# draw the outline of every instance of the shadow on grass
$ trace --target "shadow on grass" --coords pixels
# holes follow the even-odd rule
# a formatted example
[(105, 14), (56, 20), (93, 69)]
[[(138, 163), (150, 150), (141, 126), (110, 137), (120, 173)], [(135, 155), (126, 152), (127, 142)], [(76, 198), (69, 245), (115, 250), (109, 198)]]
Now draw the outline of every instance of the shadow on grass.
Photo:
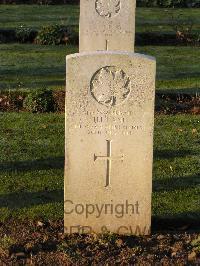
[(0, 163), (0, 171), (5, 171), (9, 172), (16, 171), (22, 171), (24, 172), (36, 170), (41, 170), (60, 169), (64, 169), (64, 157), (55, 157), (51, 158), (50, 156), (50, 158), (34, 160), (35, 161), (20, 161)]
[(155, 233), (160, 231), (164, 232), (168, 232), (172, 231), (177, 232), (184, 232), (191, 231), (200, 232), (200, 211), (196, 212), (188, 212), (182, 213), (176, 216), (172, 217), (159, 217), (153, 216), (152, 219), (152, 233)]
[(169, 89), (157, 89), (156, 92), (157, 95), (168, 95), (173, 96), (174, 94), (174, 99), (176, 99), (177, 95), (183, 95), (196, 96), (197, 92), (199, 95), (200, 91), (200, 88), (198, 87), (194, 87), (192, 88), (185, 88), (175, 89), (177, 88)]
[[(200, 232), (200, 210), (196, 212), (186, 212), (175, 214), (177, 215), (158, 217), (159, 216), (154, 216), (152, 220), (152, 230), (154, 234), (158, 231), (173, 231), (177, 232), (182, 231), (196, 231)], [(196, 188), (200, 186), (200, 171), (198, 174), (192, 175), (179, 177), (175, 177), (168, 179), (158, 180), (154, 180), (153, 183), (153, 191), (156, 192), (168, 192), (177, 190), (178, 191), (183, 194), (185, 190), (189, 188), (189, 189)], [(196, 204), (199, 204), (198, 200)]]
[[(64, 66), (54, 65), (47, 66), (46, 64), (45, 66), (35, 65), (30, 63), (30, 65), (23, 65), (16, 69), (17, 68), (8, 69), (4, 69), (1, 71), (1, 75), (4, 76), (5, 74), (7, 78), (12, 77), (20, 76), (33, 78), (36, 77), (46, 76), (48, 77), (50, 75), (54, 75), (54, 77), (58, 75), (63, 75), (64, 78), (65, 70)], [(23, 72), (23, 76), (22, 74)]]
[(49, 191), (45, 190), (47, 191), (27, 192), (22, 191), (1, 195), (0, 196), (0, 208), (5, 207), (9, 208), (10, 209), (16, 209), (20, 208), (29, 207), (37, 205), (42, 205), (50, 203), (61, 202), (63, 202), (63, 198), (64, 192), (63, 190), (55, 190)]
[(190, 188), (194, 187), (194, 188), (200, 185), (200, 173), (196, 175), (177, 177), (172, 178), (163, 180), (155, 180), (153, 183), (153, 189), (155, 192), (168, 191), (184, 189)]
[[(64, 193), (62, 189), (58, 190), (54, 190), (48, 191), (48, 187), (46, 190), (40, 191), (31, 192), (23, 191), (13, 192), (8, 194), (0, 195), (0, 208), (18, 209), (23, 208), (30, 208), (34, 206), (47, 204), (52, 203), (61, 203), (64, 201), (63, 196)], [(189, 230), (193, 230), (200, 229), (200, 212), (190, 213), (189, 211), (184, 213), (178, 214), (170, 218), (166, 217), (153, 217), (153, 233), (160, 230), (165, 231), (170, 230), (174, 231)], [(27, 161), (9, 162), (0, 164), (0, 171), (27, 171), (55, 169), (64, 169), (64, 157), (52, 157), (54, 158), (49, 158), (32, 161)], [(154, 188), (154, 191), (168, 191), (185, 189), (189, 187), (196, 187), (200, 185), (200, 172), (195, 175), (186, 176), (180, 177), (176, 177), (168, 179), (162, 180), (155, 180), (153, 184)], [(158, 157), (162, 157), (166, 158), (177, 157), (177, 151), (168, 151), (169, 153), (165, 151), (156, 151)], [(178, 155), (183, 156), (187, 155), (192, 151), (184, 150)]]
[(167, 159), (180, 158), (188, 156), (198, 155), (198, 152), (197, 152), (190, 150), (186, 150), (180, 149), (182, 150), (155, 150), (154, 153), (154, 158), (157, 159)]
[(196, 175), (178, 177), (174, 177), (169, 179), (158, 180), (154, 180), (153, 183), (153, 191), (156, 192), (169, 191), (185, 189), (190, 188), (194, 188), (200, 186), (200, 173)]

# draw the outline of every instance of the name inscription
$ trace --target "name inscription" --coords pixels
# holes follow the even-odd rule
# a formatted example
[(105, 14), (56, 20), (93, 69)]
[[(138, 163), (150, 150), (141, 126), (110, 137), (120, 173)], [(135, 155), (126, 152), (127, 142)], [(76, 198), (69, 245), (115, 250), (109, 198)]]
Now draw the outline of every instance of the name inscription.
[(132, 120), (132, 115), (133, 115), (131, 111), (127, 112), (123, 112), (117, 111), (119, 112), (112, 112), (112, 115), (96, 115), (95, 116), (93, 112), (86, 112), (86, 117), (83, 119), (81, 116), (79, 119), (79, 123), (73, 124), (73, 129), (78, 130), (86, 130), (88, 135), (111, 135), (109, 136), (124, 135), (124, 136), (133, 135), (136, 131), (140, 130), (144, 130), (144, 128), (141, 124), (137, 124), (133, 121)]

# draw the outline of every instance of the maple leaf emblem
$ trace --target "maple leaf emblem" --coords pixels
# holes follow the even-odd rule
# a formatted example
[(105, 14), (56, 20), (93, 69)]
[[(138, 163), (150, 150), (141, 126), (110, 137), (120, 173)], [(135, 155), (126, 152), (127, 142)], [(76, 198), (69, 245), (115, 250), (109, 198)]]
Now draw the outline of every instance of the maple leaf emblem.
[(91, 84), (91, 93), (97, 102), (103, 105), (110, 107), (114, 106), (119, 105), (125, 101), (128, 97), (130, 93), (131, 89), (130, 79), (129, 78), (123, 70), (117, 70), (113, 67), (104, 67), (97, 72), (93, 78)]
[(96, 0), (96, 10), (99, 15), (105, 17), (110, 18), (119, 13), (120, 9), (120, 4), (121, 6), (120, 0)]

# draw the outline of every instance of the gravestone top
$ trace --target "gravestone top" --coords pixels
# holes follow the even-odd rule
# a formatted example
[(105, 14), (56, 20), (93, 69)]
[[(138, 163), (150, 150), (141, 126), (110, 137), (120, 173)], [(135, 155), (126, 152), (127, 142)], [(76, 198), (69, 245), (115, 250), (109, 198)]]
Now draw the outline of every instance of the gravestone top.
[(135, 27), (135, 0), (81, 0), (80, 5), (80, 41), (79, 46), (80, 52), (89, 51), (111, 50), (126, 51), (134, 51)]
[(156, 58), (153, 56), (139, 53), (135, 53), (133, 50), (132, 52), (126, 51), (117, 51), (113, 50), (111, 51), (87, 51), (80, 53), (76, 53), (70, 54), (66, 56), (66, 60), (71, 59), (69, 58), (74, 58), (87, 56), (100, 55), (118, 55), (118, 54), (123, 56), (124, 55), (136, 58), (143, 58), (145, 60), (151, 60), (156, 61)]

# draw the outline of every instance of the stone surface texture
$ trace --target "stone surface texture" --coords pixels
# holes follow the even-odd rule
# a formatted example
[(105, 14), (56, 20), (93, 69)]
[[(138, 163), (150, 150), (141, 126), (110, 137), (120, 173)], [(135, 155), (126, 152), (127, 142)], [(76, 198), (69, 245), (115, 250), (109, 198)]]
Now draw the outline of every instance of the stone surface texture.
[[(76, 232), (83, 233), (93, 232), (100, 233), (105, 230), (121, 234), (149, 234), (151, 223), (151, 204), (153, 145), (154, 101), (156, 64), (154, 58), (134, 53), (110, 51), (106, 52), (88, 52), (67, 56), (66, 112), (66, 150), (65, 173), (65, 233), (72, 233)], [(102, 15), (113, 16), (102, 11)], [(87, 1), (89, 6), (91, 1)]]

